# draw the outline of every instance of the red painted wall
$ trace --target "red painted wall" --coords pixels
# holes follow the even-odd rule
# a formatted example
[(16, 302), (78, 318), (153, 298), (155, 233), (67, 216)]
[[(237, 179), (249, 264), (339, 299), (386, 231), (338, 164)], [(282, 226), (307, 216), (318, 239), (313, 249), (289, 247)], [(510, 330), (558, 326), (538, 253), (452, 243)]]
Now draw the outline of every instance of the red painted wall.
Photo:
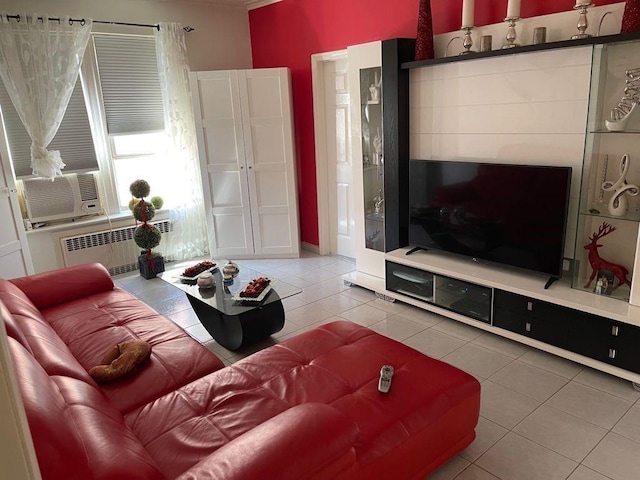
[[(294, 117), (300, 211), (301, 240), (314, 245), (319, 244), (317, 205), (311, 66), (311, 54), (343, 49), (350, 45), (398, 37), (416, 37), (418, 0), (282, 0), (281, 2), (249, 11), (250, 29), (254, 68), (277, 67), (290, 67), (292, 74)], [(462, 0), (431, 0), (434, 35), (455, 30), (460, 27)], [(475, 0), (475, 22), (477, 26), (498, 23), (504, 19), (508, 0)], [(521, 16), (525, 18), (571, 10), (576, 0), (526, 0), (522, 2)], [(597, 5), (619, 3), (619, 0), (598, 0)]]

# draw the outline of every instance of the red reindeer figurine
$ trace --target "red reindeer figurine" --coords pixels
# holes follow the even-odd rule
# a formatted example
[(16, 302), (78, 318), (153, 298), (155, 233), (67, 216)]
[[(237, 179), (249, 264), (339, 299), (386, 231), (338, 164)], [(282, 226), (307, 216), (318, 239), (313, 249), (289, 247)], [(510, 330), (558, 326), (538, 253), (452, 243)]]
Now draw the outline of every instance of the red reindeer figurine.
[(604, 221), (598, 232), (589, 237), (590, 243), (583, 247), (589, 251), (588, 257), (592, 270), (590, 278), (584, 288), (588, 288), (595, 277), (599, 269), (607, 270), (612, 272), (618, 280), (618, 284), (613, 286), (614, 289), (623, 284), (631, 286), (631, 283), (627, 276), (629, 272), (626, 268), (620, 265), (609, 262), (600, 257), (597, 250), (601, 245), (597, 243), (599, 239), (615, 231), (617, 229)]

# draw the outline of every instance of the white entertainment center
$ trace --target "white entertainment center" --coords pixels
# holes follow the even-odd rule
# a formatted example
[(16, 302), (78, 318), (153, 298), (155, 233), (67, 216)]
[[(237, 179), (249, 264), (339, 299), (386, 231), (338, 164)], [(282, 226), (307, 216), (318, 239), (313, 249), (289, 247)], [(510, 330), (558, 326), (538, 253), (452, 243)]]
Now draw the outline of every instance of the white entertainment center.
[[(626, 34), (576, 41), (559, 41), (555, 43), (473, 55), (402, 64), (402, 69), (409, 70), (409, 100), (410, 152), (404, 163), (414, 159), (459, 160), (566, 166), (573, 168), (564, 257), (569, 261), (562, 278), (545, 289), (548, 276), (437, 251), (418, 250), (407, 255), (411, 246), (376, 252), (360, 244), (356, 259), (357, 271), (345, 276), (344, 281), (373, 290), (384, 299), (399, 300), (628, 380), (639, 390), (640, 386), (640, 281), (616, 289), (611, 296), (594, 294), (594, 285), (585, 286), (591, 270), (584, 245), (604, 221), (617, 227), (614, 234), (601, 241), (600, 254), (611, 262), (627, 266), (631, 275), (640, 275), (639, 254), (640, 201), (633, 200), (626, 216), (616, 216), (607, 211), (608, 194), (603, 195), (600, 186), (604, 179), (616, 180), (621, 154), (628, 153), (632, 157), (628, 183), (639, 183), (640, 172), (640, 114), (633, 117), (625, 132), (610, 132), (603, 125), (625, 85), (624, 71), (640, 67), (640, 34)], [(404, 196), (399, 187), (399, 192), (384, 191), (385, 199)], [(401, 199), (399, 211), (385, 211), (384, 217), (403, 212)], [(364, 173), (354, 169), (355, 178)]]

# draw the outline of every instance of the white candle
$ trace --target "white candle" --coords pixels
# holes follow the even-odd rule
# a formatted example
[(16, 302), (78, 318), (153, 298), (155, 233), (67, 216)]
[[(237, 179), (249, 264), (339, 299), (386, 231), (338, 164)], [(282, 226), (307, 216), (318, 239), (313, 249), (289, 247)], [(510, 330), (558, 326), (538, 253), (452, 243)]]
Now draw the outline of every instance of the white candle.
[[(520, 18), (520, 14), (521, 0), (509, 0), (508, 2), (506, 19), (507, 18)], [(576, 0), (579, 2), (585, 0)]]
[(474, 27), (474, 0), (463, 0), (462, 17), (462, 28), (470, 27)]

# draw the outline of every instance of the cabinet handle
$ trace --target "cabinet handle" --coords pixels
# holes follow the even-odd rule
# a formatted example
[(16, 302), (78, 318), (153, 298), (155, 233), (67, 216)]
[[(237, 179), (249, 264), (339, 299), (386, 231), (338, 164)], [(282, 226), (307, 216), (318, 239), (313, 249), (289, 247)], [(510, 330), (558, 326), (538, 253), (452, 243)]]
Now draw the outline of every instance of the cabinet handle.
[(530, 322), (526, 322), (525, 326), (525, 330), (528, 332), (532, 331), (531, 330), (531, 324)]
[(611, 335), (614, 336), (618, 336), (619, 332), (619, 327), (617, 326), (612, 326)]
[(527, 310), (529, 311), (533, 311), (533, 305), (531, 301), (530, 301), (528, 302), (527, 303)]
[(243, 170), (244, 168), (244, 166), (240, 166), (240, 170)]
[(249, 169), (252, 169), (252, 166), (248, 166)]
[(616, 350), (614, 349), (609, 349), (609, 358), (611, 359), (615, 359), (616, 355)]

